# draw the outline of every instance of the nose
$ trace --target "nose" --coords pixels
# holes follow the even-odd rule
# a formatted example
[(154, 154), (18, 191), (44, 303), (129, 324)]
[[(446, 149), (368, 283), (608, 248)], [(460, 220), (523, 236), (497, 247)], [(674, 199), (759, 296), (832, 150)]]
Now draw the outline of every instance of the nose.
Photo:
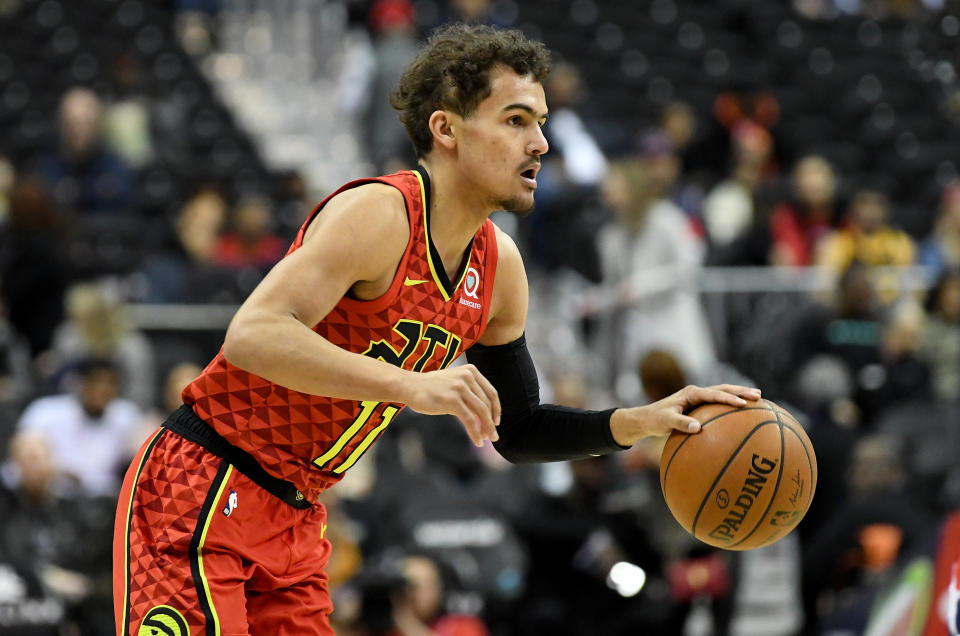
[(549, 145), (540, 126), (534, 126), (535, 132), (534, 137), (528, 147), (528, 153), (534, 156), (539, 156), (547, 153), (549, 149)]

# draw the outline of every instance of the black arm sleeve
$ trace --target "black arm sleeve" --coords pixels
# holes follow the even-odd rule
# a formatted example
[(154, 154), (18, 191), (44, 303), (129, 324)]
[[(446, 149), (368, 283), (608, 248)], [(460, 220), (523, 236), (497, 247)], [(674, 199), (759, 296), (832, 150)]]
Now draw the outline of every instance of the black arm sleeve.
[(498, 392), (502, 410), (498, 434), (500, 439), (494, 445), (500, 454), (512, 463), (544, 462), (576, 459), (605, 454), (624, 449), (613, 438), (609, 423), (613, 409), (602, 411), (589, 411), (539, 403), (539, 385), (534, 365), (526, 346), (525, 335), (505, 345), (489, 346), (476, 345), (467, 351), (467, 358), (491, 383)]

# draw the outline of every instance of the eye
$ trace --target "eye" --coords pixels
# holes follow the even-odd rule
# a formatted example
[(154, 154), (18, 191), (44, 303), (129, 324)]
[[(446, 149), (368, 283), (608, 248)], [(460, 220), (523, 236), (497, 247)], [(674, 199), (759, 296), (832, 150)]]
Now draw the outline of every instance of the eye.
[(523, 118), (519, 115), (514, 115), (508, 119), (508, 124), (512, 126), (519, 126), (523, 125)]

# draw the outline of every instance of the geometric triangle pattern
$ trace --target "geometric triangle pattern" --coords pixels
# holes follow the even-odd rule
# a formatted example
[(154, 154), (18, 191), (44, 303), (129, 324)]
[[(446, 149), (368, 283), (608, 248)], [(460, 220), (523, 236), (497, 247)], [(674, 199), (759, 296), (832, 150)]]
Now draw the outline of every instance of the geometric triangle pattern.
[(198, 525), (200, 512), (222, 460), (208, 453), (196, 445), (168, 432), (155, 444), (148, 461), (144, 462), (135, 487), (129, 534), (123, 535), (129, 543), (128, 586), (130, 634), (135, 633), (147, 613), (159, 604), (176, 608), (190, 626), (203, 626), (205, 619), (198, 598), (198, 591), (191, 574), (190, 545)]
[[(431, 371), (447, 366), (480, 338), (487, 320), (497, 261), (496, 229), (488, 218), (474, 236), (464, 275), (452, 294), (445, 294), (429, 260), (425, 209), (419, 177), (409, 170), (392, 175), (349, 183), (319, 204), (299, 232), (288, 253), (300, 248), (307, 225), (328, 200), (343, 190), (374, 181), (386, 183), (400, 190), (406, 201), (410, 230), (408, 244), (389, 290), (376, 300), (366, 302), (344, 297), (313, 330), (340, 348), (357, 353), (382, 353), (380, 359), (410, 370)], [(221, 350), (203, 371), (182, 393), (182, 400), (229, 442), (254, 456), (266, 472), (292, 483), (310, 500), (343, 477), (337, 466), (349, 466), (380, 434), (401, 404), (380, 403), (372, 411), (365, 402), (293, 391), (228, 363)], [(401, 321), (419, 324), (420, 337), (410, 348), (416, 333)], [(330, 455), (333, 448), (338, 451), (319, 466), (313, 460)]]

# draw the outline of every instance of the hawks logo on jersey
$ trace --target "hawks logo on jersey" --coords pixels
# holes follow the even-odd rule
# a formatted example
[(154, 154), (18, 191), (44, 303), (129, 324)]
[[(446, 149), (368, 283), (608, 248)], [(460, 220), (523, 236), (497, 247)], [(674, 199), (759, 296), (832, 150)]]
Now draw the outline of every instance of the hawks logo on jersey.
[[(425, 172), (403, 171), (394, 175), (350, 183), (337, 192), (371, 182), (389, 183), (404, 195), (411, 234), (389, 290), (379, 298), (368, 302), (344, 297), (313, 330), (344, 350), (372, 357), (411, 371), (426, 372), (448, 367), (454, 359), (479, 339), (487, 322), (497, 260), (495, 228), (489, 220), (476, 232), (456, 274), (451, 281), (429, 236), (429, 180)], [(252, 454), (268, 473), (291, 482), (309, 498), (339, 480), (383, 432), (404, 405), (369, 401), (347, 400), (292, 391), (230, 364), (220, 352), (202, 374), (182, 392), (184, 401), (230, 443)], [(306, 221), (288, 253), (300, 248), (307, 226), (333, 194)]]

